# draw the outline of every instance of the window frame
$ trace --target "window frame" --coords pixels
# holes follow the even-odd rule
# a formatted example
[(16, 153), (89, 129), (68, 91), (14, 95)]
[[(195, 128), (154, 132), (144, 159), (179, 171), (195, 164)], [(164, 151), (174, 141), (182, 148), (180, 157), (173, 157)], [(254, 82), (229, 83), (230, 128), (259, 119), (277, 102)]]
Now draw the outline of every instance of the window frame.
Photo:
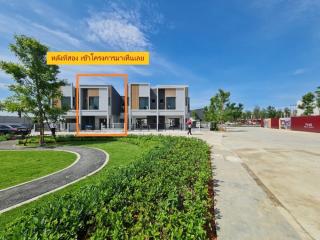
[[(148, 110), (150, 108), (149, 103), (149, 97), (139, 97), (139, 110)], [(147, 103), (145, 107), (143, 107), (145, 108), (141, 107), (141, 100), (146, 100), (145, 104), (146, 103)]]
[[(71, 96), (62, 96), (61, 99), (61, 108), (67, 108), (65, 109), (70, 110), (72, 106), (71, 105)], [(65, 100), (68, 99), (67, 101)], [(68, 103), (67, 105), (65, 104)]]
[[(169, 110), (176, 110), (176, 97), (166, 97), (166, 103), (165, 101), (166, 109)], [(168, 108), (168, 101), (169, 103), (168, 99), (174, 99), (174, 107), (172, 108)]]
[[(99, 96), (89, 96), (88, 99), (88, 109), (91, 110), (99, 110), (99, 100)], [(92, 102), (90, 100), (93, 99), (92, 101), (93, 101), (93, 106), (95, 106), (94, 101), (94, 99), (97, 99), (98, 100), (97, 103), (97, 108), (91, 107), (92, 105), (90, 103)]]

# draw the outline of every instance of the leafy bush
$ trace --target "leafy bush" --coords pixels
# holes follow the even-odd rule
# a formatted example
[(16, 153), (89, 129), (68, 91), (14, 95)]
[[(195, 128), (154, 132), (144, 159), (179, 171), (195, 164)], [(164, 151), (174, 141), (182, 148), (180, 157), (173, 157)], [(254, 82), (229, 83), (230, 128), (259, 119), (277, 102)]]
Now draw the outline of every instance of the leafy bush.
[[(159, 142), (159, 140), (155, 137), (151, 135), (147, 136), (143, 136), (139, 137), (134, 135), (128, 135), (128, 136), (124, 138), (120, 137), (121, 138), (113, 137), (80, 137), (73, 135), (60, 135), (55, 137), (57, 138), (55, 139), (51, 136), (45, 136), (45, 143), (49, 144), (56, 143), (63, 143), (84, 142), (103, 142), (118, 141), (131, 142), (129, 143), (138, 145), (141, 144), (145, 144), (149, 141), (155, 141)], [(32, 144), (38, 144), (39, 142), (39, 136), (32, 136), (27, 139), (27, 143)], [(19, 140), (18, 144), (25, 144), (25, 140)]]
[(8, 133), (4, 135), (0, 135), (0, 141), (3, 141), (15, 139), (15, 135), (11, 133)]
[[(29, 137), (28, 137), (24, 139), (20, 139), (18, 142), (18, 144), (38, 144), (39, 142), (39, 136), (31, 136)], [(56, 142), (52, 136), (45, 136), (44, 139), (45, 139), (45, 143), (54, 143)]]
[(208, 182), (211, 176), (211, 172), (208, 161), (209, 157), (209, 148), (205, 143), (197, 139), (159, 136), (145, 137), (125, 137), (123, 141), (129, 141), (138, 144), (146, 144), (150, 141), (158, 141), (162, 143), (151, 150), (138, 161), (117, 171), (107, 172), (100, 181), (93, 185), (85, 186), (78, 191), (67, 194), (60, 198), (55, 198), (44, 205), (25, 212), (23, 217), (8, 225), (0, 237), (0, 239), (129, 239), (207, 239), (206, 227), (211, 217), (208, 212), (209, 207), (212, 202), (208, 194)]
[(7, 139), (5, 135), (0, 135), (0, 141), (6, 141)]
[[(54, 143), (61, 142), (59, 143), (70, 142), (79, 142), (86, 141), (84, 142), (93, 141), (111, 141), (117, 138), (107, 137), (79, 137), (72, 135), (60, 135), (55, 137), (57, 138), (55, 139), (51, 136), (45, 136), (45, 143), (49, 144)], [(38, 144), (39, 142), (39, 136), (32, 136), (27, 139), (27, 143), (32, 144)], [(24, 144), (25, 142), (25, 140), (19, 140), (19, 144)]]

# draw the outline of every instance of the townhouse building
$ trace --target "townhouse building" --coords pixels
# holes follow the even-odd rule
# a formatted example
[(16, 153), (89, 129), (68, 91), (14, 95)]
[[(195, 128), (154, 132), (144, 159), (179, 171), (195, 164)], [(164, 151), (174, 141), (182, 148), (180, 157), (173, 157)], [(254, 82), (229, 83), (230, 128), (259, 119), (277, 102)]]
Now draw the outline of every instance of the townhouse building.
[(131, 130), (140, 129), (153, 129), (157, 130), (168, 129), (185, 129), (185, 124), (186, 120), (189, 116), (190, 109), (189, 105), (188, 86), (184, 85), (162, 85), (151, 87), (149, 83), (131, 83), (129, 86), (129, 122)]
[[(185, 123), (190, 111), (190, 102), (188, 92), (188, 86), (184, 85), (161, 85), (153, 87), (148, 83), (130, 83), (128, 89), (128, 130), (142, 130), (185, 129)], [(112, 85), (79, 85), (79, 124), (81, 130), (100, 131), (105, 131), (119, 129), (123, 129), (124, 119), (124, 97), (120, 95)], [(69, 109), (60, 125), (60, 129), (68, 131), (75, 131), (76, 127), (76, 90), (72, 83), (61, 88), (63, 97), (55, 102), (55, 105)]]
[[(122, 98), (113, 86), (109, 85), (79, 85), (79, 124), (81, 130), (102, 130), (114, 127), (114, 123), (121, 124), (120, 118), (121, 112)], [(76, 122), (76, 94), (74, 84), (69, 84), (61, 88), (63, 97), (58, 102), (58, 106), (65, 107), (69, 109), (64, 117), (64, 124), (62, 124), (62, 128), (69, 131), (74, 131)]]

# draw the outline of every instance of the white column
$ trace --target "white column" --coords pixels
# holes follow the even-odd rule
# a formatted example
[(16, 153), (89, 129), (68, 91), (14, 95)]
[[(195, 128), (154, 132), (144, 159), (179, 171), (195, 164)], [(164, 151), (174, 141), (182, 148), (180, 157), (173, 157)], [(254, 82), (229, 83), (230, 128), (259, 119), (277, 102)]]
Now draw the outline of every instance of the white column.
[(128, 84), (128, 90), (127, 94), (128, 92), (127, 103), (127, 107), (128, 113), (127, 111), (128, 117), (128, 123), (127, 121), (128, 126), (128, 130), (129, 132), (132, 128), (132, 117), (131, 102), (132, 101), (131, 96), (131, 84)]
[(79, 115), (79, 123), (78, 121), (79, 125), (79, 127), (81, 131), (81, 118), (82, 120), (81, 114), (82, 110), (81, 112), (81, 105), (82, 107), (81, 101), (82, 103), (81, 98), (82, 100), (81, 95), (81, 90), (80, 85), (78, 89), (79, 92), (78, 97), (79, 99), (75, 101), (78, 101), (79, 105), (78, 107), (79, 113), (78, 117)]
[(74, 97), (73, 89), (73, 85), (71, 82), (70, 86), (71, 90), (71, 103), (70, 101), (71, 107), (71, 111), (73, 108), (73, 95)]

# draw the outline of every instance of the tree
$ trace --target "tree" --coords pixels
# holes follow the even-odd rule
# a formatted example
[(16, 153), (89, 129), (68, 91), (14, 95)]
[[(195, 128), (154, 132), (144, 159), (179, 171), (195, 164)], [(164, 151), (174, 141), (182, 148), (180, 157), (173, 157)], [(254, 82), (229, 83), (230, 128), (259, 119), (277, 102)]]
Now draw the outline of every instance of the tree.
[(243, 117), (242, 115), (243, 119), (248, 120), (248, 119), (252, 119), (252, 112), (250, 110), (246, 110), (248, 111), (243, 112)]
[(264, 108), (263, 107), (260, 111), (260, 117), (263, 118), (267, 118), (268, 116), (267, 110)]
[(306, 115), (311, 115), (313, 113), (315, 106), (315, 95), (311, 92), (308, 93), (301, 97), (303, 98), (302, 99), (301, 102), (302, 102), (299, 106), (298, 104), (298, 108), (304, 110), (303, 114)]
[(61, 92), (60, 88), (65, 85), (65, 81), (57, 78), (59, 71), (59, 67), (55, 65), (46, 65), (46, 55), (48, 51), (48, 47), (40, 43), (35, 39), (22, 35), (14, 36), (15, 43), (9, 45), (10, 50), (15, 54), (18, 59), (18, 63), (0, 61), (0, 68), (6, 73), (12, 76), (14, 83), (8, 87), (13, 94), (13, 95), (4, 100), (3, 104), (5, 109), (10, 112), (20, 112), (26, 116), (33, 117), (35, 122), (39, 124), (40, 128), (40, 145), (44, 145), (44, 127), (45, 121), (48, 123), (50, 117), (58, 113), (63, 114), (64, 110), (57, 107), (52, 103), (53, 100), (61, 98)]
[(198, 115), (195, 111), (191, 111), (193, 112), (191, 114), (193, 119), (196, 120), (200, 119)]
[(283, 111), (280, 109), (279, 108), (276, 112), (276, 117), (279, 118), (283, 117), (284, 115)]
[(226, 109), (226, 104), (229, 103), (230, 93), (231, 92), (225, 92), (224, 90), (220, 89), (219, 89), (217, 94), (210, 99), (210, 104), (209, 106), (204, 108), (205, 120), (208, 121), (212, 121), (220, 124), (226, 121), (227, 117), (226, 116), (225, 107)]
[(235, 122), (239, 120), (241, 118), (243, 110), (243, 104), (239, 103), (238, 105), (235, 103), (227, 103), (226, 106), (226, 120), (233, 122)]
[(275, 108), (276, 107), (270, 106), (268, 106), (266, 110), (267, 116), (269, 118), (275, 118), (277, 116), (277, 112)]
[(261, 114), (260, 107), (259, 106), (255, 106), (253, 110), (253, 114), (252, 112), (254, 119), (260, 119), (261, 118)]
[(316, 105), (320, 110), (320, 85), (315, 92), (316, 98)]
[(286, 107), (284, 109), (284, 116), (286, 117), (290, 117), (291, 116), (291, 112), (290, 108)]

